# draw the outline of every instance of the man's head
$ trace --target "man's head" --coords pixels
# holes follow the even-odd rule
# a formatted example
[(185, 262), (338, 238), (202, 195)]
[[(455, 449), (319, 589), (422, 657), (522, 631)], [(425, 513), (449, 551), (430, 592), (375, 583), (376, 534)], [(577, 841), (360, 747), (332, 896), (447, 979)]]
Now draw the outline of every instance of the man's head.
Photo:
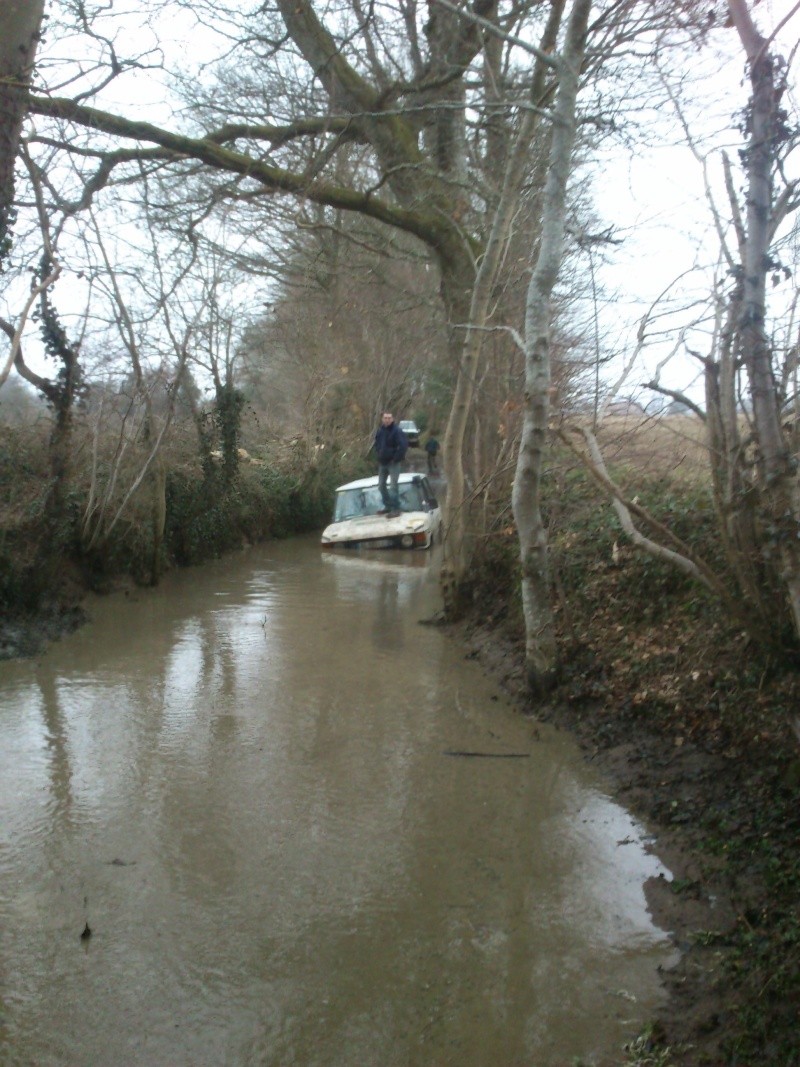
[(382, 415), (382, 425), (386, 426), (390, 425), (393, 421), (393, 415), (389, 412), (384, 412)]

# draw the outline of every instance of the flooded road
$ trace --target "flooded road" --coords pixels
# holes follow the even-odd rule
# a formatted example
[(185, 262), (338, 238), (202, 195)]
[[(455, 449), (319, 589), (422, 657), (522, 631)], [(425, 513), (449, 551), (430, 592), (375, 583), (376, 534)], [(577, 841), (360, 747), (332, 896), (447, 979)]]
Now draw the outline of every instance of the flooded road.
[[(96, 601), (90, 623), (36, 660), (0, 663), (0, 1064), (216, 1067), (445, 1067), (566, 1067), (577, 1057), (597, 1066), (620, 1062), (622, 1045), (648, 1020), (661, 995), (656, 967), (673, 958), (664, 933), (651, 926), (641, 882), (662, 868), (642, 847), (640, 829), (604, 792), (567, 737), (530, 724), (498, 699), (497, 689), (445, 634), (417, 622), (437, 608), (435, 572), (428, 554), (363, 558), (324, 556), (314, 538), (267, 544), (204, 568), (169, 575), (160, 589)], [(514, 758), (464, 757), (454, 752), (482, 752)]]

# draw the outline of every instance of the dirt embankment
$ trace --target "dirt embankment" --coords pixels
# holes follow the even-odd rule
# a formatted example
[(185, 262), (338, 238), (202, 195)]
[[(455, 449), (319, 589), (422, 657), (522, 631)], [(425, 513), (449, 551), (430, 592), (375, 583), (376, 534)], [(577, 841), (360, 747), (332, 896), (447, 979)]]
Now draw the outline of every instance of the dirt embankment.
[(560, 684), (547, 703), (535, 707), (526, 690), (521, 632), (509, 609), (510, 594), (497, 587), (479, 592), (477, 618), (457, 628), (457, 637), (525, 713), (571, 732), (609, 781), (609, 792), (644, 822), (657, 841), (654, 848), (674, 877), (652, 881), (646, 891), (655, 920), (671, 933), (682, 954), (677, 966), (663, 976), (670, 997), (645, 1044), (646, 1056), (630, 1063), (759, 1067), (800, 1065), (800, 823), (798, 746), (788, 725), (789, 710), (800, 708), (800, 674), (762, 661), (743, 637), (700, 612), (686, 611), (684, 598), (631, 626), (638, 610), (624, 599), (625, 579), (608, 568), (592, 610), (577, 609), (568, 621), (559, 616), (564, 662)]

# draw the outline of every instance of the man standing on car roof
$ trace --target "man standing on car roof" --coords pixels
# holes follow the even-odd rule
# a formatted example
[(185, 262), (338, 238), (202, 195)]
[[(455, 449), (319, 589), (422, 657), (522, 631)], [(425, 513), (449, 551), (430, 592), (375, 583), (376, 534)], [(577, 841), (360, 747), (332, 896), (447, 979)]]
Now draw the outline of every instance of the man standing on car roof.
[[(379, 489), (386, 513), (390, 516), (400, 515), (400, 506), (398, 484), (401, 465), (407, 451), (408, 443), (405, 435), (393, 418), (391, 412), (383, 412), (381, 423), (375, 435), (374, 446), (379, 465)], [(387, 491), (387, 480), (390, 486)]]

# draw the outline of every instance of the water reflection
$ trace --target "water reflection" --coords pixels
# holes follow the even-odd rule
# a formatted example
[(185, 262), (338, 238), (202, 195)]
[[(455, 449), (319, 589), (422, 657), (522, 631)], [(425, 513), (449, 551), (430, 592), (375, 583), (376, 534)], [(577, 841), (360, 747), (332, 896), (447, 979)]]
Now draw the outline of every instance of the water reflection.
[(41, 701), (41, 710), (44, 729), (44, 746), (49, 756), (47, 766), (52, 804), (52, 833), (57, 834), (68, 827), (73, 804), (72, 783), (72, 773), (67, 741), (67, 732), (63, 713), (59, 703), (59, 693), (52, 676), (48, 673), (37, 679)]
[[(34, 662), (0, 665), (0, 795), (4, 825), (0, 851), (0, 1062), (7, 1063), (402, 1065), (516, 1063), (607, 1062), (660, 996), (656, 967), (670, 952), (647, 915), (641, 881), (661, 868), (644, 850), (637, 825), (604, 795), (566, 739), (544, 729), (537, 736), (439, 630), (418, 624), (438, 607), (430, 554), (376, 558), (324, 556), (312, 540), (263, 547), (197, 572), (171, 575), (163, 587), (128, 602), (100, 601), (93, 622)], [(453, 751), (520, 752), (524, 759), (468, 759), (444, 755)], [(78, 940), (86, 917), (95, 932), (87, 947)]]

